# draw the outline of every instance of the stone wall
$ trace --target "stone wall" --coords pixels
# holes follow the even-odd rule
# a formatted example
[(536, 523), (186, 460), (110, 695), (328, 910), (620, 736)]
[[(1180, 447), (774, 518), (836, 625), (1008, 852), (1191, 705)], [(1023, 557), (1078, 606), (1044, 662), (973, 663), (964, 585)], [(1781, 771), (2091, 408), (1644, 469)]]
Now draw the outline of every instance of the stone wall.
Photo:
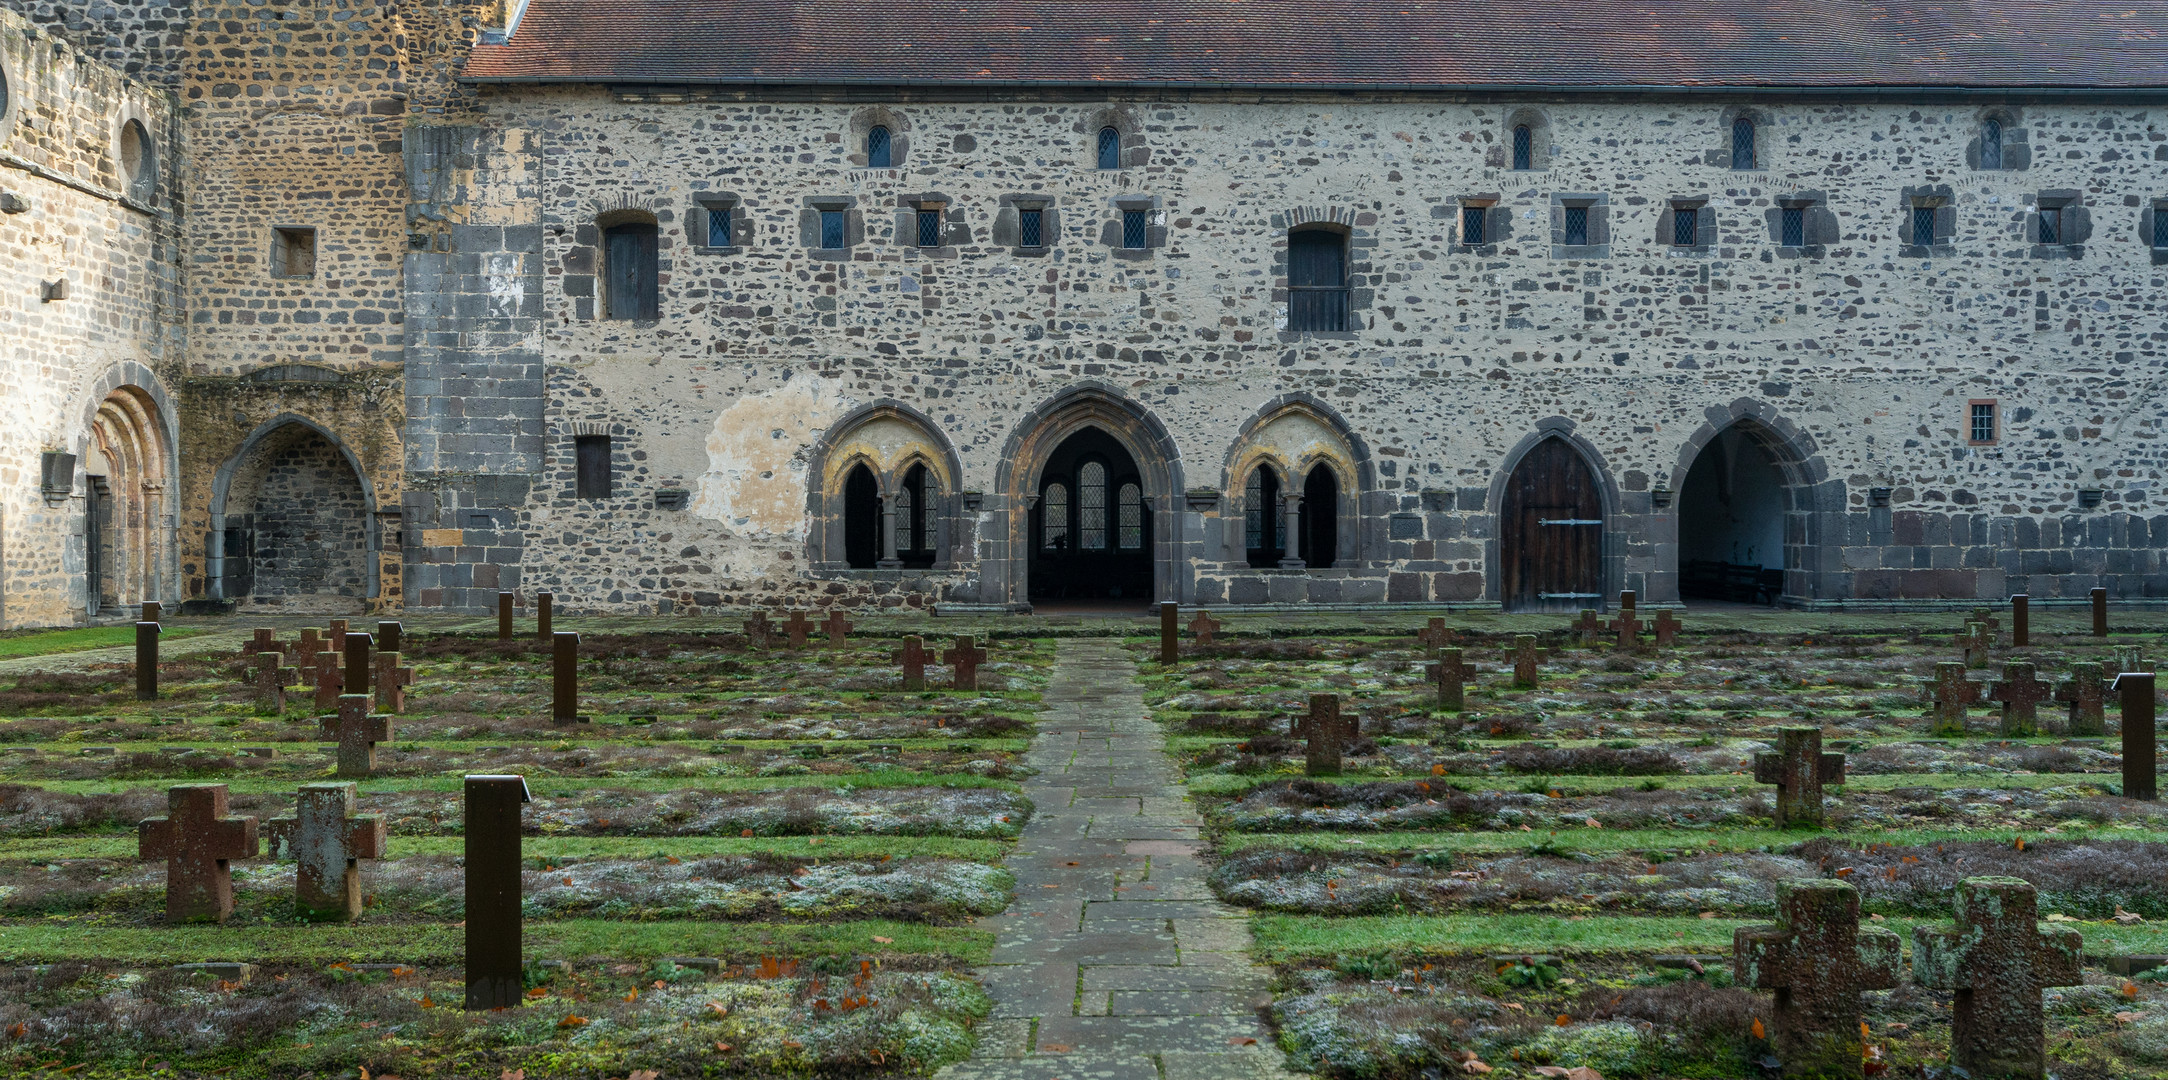
[[(265, 438), (227, 490), (225, 524), (243, 536), (249, 589), (232, 589), (227, 595), (259, 609), (361, 611), (361, 600), (371, 594), (370, 512), (358, 477), (338, 447), (321, 433), (299, 424), (287, 424)], [(227, 551), (228, 559), (241, 558), (242, 552)]]
[[(2154, 502), (2161, 466), (2161, 273), (2143, 236), (2168, 152), (2168, 118), (2133, 104), (1757, 102), (1760, 169), (1731, 171), (1727, 103), (1666, 101), (1214, 100), (819, 101), (523, 87), (484, 90), (478, 120), (443, 144), (460, 165), (457, 219), (431, 256), (451, 277), (408, 298), (457, 344), (409, 352), (409, 466), (415, 473), (488, 476), (491, 502), (439, 501), (428, 538), (409, 535), (415, 572), (487, 561), (579, 604), (623, 611), (786, 598), (1023, 601), (1021, 542), (1039, 429), (1094, 415), (1152, 472), (1161, 595), (1210, 603), (1256, 600), (1477, 602), (1495, 599), (1499, 501), (1512, 466), (1542, 437), (1570, 438), (1602, 480), (1606, 586), (1676, 596), (1677, 490), (1701, 445), (1742, 418), (1785, 473), (1787, 591), (1797, 602), (2078, 593), (2097, 582), (2130, 597), (2168, 594), (2168, 522)], [(962, 463), (945, 572), (809, 569), (835, 500), (807, 480), (832, 424), (879, 401), (922, 413)], [(1241, 461), (1276, 452), (1276, 412), (1300, 403), (1335, 440), (1349, 558), (1329, 571), (1251, 571), (1241, 548)], [(1348, 233), (1356, 328), (1336, 335), (1286, 332), (1285, 230), (1318, 221)], [(660, 319), (597, 320), (599, 224), (632, 216), (661, 227)], [(627, 466), (606, 506), (566, 494), (576, 424), (608, 424)], [(1022, 203), (1046, 204), (1058, 234), (1047, 250), (1014, 249), (1003, 225)], [(1503, 169), (1507, 116), (1535, 117), (1543, 145), (1536, 171)], [(847, 250), (806, 249), (805, 215), (833, 205), (855, 216)], [(2007, 171), (1975, 170), (1979, 121), (1993, 111), (2012, 132)], [(896, 168), (869, 171), (851, 160), (874, 121), (899, 135)], [(929, 201), (944, 206), (943, 248), (914, 248), (897, 225)], [(2041, 197), (2069, 201), (2070, 246), (2035, 244)], [(1122, 209), (1145, 206), (1164, 246), (1118, 250)], [(1564, 246), (1561, 208), (1576, 199), (1600, 207), (1589, 246)], [(1908, 247), (1913, 198), (1945, 200), (1935, 245)], [(2001, 441), (1968, 445), (1967, 405), (1999, 402)], [(1093, 169), (1096, 131), (1122, 129), (1127, 168)], [(1812, 213), (1808, 246), (1776, 244), (1785, 202)], [(742, 217), (729, 247), (709, 247), (705, 216), (721, 205)], [(1693, 245), (1665, 244), (1678, 205), (1705, 213)], [(1485, 244), (1460, 243), (1463, 206), (1490, 206)], [(486, 608), (445, 580), (424, 604)], [(690, 490), (687, 510), (659, 509), (655, 489)]]

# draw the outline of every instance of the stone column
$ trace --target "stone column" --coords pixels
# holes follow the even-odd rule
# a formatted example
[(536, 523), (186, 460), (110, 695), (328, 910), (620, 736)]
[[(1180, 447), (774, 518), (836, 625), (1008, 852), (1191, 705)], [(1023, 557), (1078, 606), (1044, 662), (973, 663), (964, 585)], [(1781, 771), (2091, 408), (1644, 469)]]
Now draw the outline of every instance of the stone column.
[(896, 513), (895, 500), (892, 495), (882, 495), (881, 500), (880, 525), (880, 550), (882, 554), (877, 566), (882, 569), (899, 569), (902, 565), (898, 555), (895, 541), (896, 531)]
[(1303, 569), (1306, 564), (1299, 556), (1299, 546), (1300, 512), (1302, 500), (1301, 495), (1281, 495), (1283, 528), (1283, 556), (1278, 565), (1283, 569)]

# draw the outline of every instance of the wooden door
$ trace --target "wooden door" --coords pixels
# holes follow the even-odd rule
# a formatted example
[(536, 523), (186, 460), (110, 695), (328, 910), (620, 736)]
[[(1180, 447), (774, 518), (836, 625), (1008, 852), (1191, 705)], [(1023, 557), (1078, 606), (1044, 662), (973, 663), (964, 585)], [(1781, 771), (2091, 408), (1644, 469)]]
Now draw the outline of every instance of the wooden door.
[(1567, 611), (1603, 607), (1602, 546), (1604, 529), (1602, 501), (1593, 475), (1578, 452), (1562, 438), (1545, 439), (1521, 460), (1508, 482), (1501, 514), (1500, 547), (1500, 594), (1508, 611)]

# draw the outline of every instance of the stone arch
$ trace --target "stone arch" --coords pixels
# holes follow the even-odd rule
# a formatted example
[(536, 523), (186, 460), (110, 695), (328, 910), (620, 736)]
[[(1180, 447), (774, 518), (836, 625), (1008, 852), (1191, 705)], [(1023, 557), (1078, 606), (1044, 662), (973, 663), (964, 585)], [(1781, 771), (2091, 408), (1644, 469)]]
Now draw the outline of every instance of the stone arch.
[(1144, 502), (1152, 521), (1148, 544), (1153, 572), (1152, 600), (1182, 600), (1187, 584), (1179, 525), (1184, 478), (1179, 449), (1158, 416), (1112, 384), (1091, 380), (1071, 385), (1027, 412), (1015, 425), (995, 468), (996, 540), (991, 549), (987, 588), (1011, 604), (1025, 604), (1029, 594), (1031, 510), (1048, 457), (1071, 436), (1091, 427), (1104, 432), (1130, 456), (1139, 469)]
[(140, 363), (125, 361), (110, 368), (85, 394), (85, 412), (75, 446), (85, 478), (84, 610), (87, 618), (150, 600), (171, 603), (178, 601), (174, 512), (179, 472), (177, 415), (156, 376)]
[(296, 612), (343, 613), (357, 611), (381, 592), (379, 558), (382, 540), (375, 526), (378, 499), (369, 473), (343, 439), (322, 424), (295, 413), (283, 413), (261, 423), (246, 436), (214, 475), (209, 508), (211, 524), (207, 560), (207, 596), (214, 600), (245, 600)]
[(928, 493), (929, 508), (935, 515), (935, 571), (952, 567), (964, 497), (962, 463), (951, 441), (927, 415), (901, 402), (884, 398), (852, 410), (833, 424), (816, 440), (809, 451), (807, 557), (815, 571), (849, 571), (845, 488), (853, 469), (863, 464), (874, 477), (884, 514), (913, 465), (926, 465), (929, 480), (938, 486), (938, 498)]
[[(1516, 540), (1518, 527), (1509, 524), (1508, 490), (1522, 463), (1546, 443), (1556, 441), (1570, 448), (1592, 479), (1605, 524), (1601, 527), (1599, 585), (1596, 591), (1606, 597), (1616, 593), (1624, 579), (1623, 558), (1617, 525), (1623, 506), (1615, 480), (1601, 452), (1575, 429), (1575, 423), (1564, 416), (1543, 418), (1505, 456), (1490, 485), (1486, 509), (1493, 519), (1492, 539), (1486, 542), (1486, 587), (1491, 598), (1502, 603), (1507, 601), (1503, 561), (1505, 547)], [(1585, 606), (1602, 607), (1604, 602), (1600, 597)]]
[(1082, 137), (1079, 144), (1085, 166), (1096, 169), (1098, 162), (1098, 141), (1102, 130), (1112, 127), (1118, 134), (1120, 150), (1120, 169), (1127, 169), (1145, 166), (1149, 163), (1149, 148), (1143, 124), (1131, 107), (1124, 105), (1110, 105), (1090, 112), (1074, 126), (1073, 130)]
[(1764, 111), (1750, 106), (1736, 105), (1721, 111), (1718, 120), (1718, 147), (1710, 152), (1711, 164), (1727, 170), (1733, 168), (1734, 128), (1737, 121), (1744, 120), (1751, 124), (1753, 139), (1750, 147), (1753, 160), (1752, 171), (1765, 173), (1770, 167), (1769, 154), (1776, 142), (1771, 138), (1771, 117)]
[(1546, 111), (1533, 106), (1520, 106), (1509, 111), (1500, 125), (1498, 142), (1486, 155), (1486, 166), (1513, 172), (1515, 131), (1524, 125), (1530, 129), (1530, 171), (1543, 171), (1549, 167), (1551, 155), (1551, 126)]
[[(1967, 167), (1981, 171), (2023, 171), (2030, 167), (2030, 150), (2027, 130), (2023, 127), (2021, 110), (2016, 105), (1994, 105), (1978, 110), (1973, 119), (1974, 129), (1966, 146)], [(1999, 125), (2000, 143), (1999, 163), (1989, 148), (1988, 132), (1990, 123)]]
[[(1251, 470), (1260, 462), (1271, 462), (1291, 491), (1298, 490), (1313, 468), (1322, 464), (1335, 475), (1340, 503), (1333, 510), (1338, 527), (1334, 565), (1341, 569), (1360, 563), (1369, 555), (1365, 542), (1370, 495), (1376, 488), (1373, 459), (1366, 443), (1331, 405), (1309, 392), (1293, 392), (1267, 401), (1243, 424), (1224, 461), (1221, 485), (1236, 512), (1246, 511), (1244, 488)], [(1231, 562), (1246, 557), (1241, 532), (1229, 529), (1227, 557)]]
[(874, 126), (888, 127), (891, 137), (891, 169), (902, 169), (909, 163), (908, 151), (910, 135), (910, 123), (905, 115), (885, 106), (869, 106), (856, 111), (851, 116), (846, 137), (846, 161), (854, 168), (868, 168), (867, 140)]
[[(1808, 598), (1814, 595), (1815, 574), (1821, 570), (1820, 552), (1829, 517), (1846, 513), (1844, 482), (1831, 480), (1815, 439), (1767, 403), (1743, 397), (1726, 406), (1712, 406), (1704, 412), (1704, 421), (1682, 444), (1669, 480), (1675, 489), (1672, 515), (1684, 513), (1683, 494), (1694, 463), (1729, 431), (1745, 436), (1771, 462), (1783, 490), (1783, 597)], [(1673, 545), (1674, 563), (1684, 562), (1681, 545)]]

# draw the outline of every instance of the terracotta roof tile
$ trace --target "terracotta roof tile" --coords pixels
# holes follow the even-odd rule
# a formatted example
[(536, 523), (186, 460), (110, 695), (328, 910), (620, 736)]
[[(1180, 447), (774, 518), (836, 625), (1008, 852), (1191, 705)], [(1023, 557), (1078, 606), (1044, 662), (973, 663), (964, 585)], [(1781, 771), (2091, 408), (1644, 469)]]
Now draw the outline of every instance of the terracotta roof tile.
[(1686, 0), (1679, 2), (1497, 0), (1489, 5), (1408, 0), (1075, 0), (890, 0), (884, 3), (794, 0), (532, 0), (509, 44), (477, 46), (464, 73), (469, 80), (702, 83), (1216, 84), (1250, 86), (1791, 86), (2168, 87), (2168, 4), (2160, 0), (1956, 0), (1898, 5), (1842, 0)]

